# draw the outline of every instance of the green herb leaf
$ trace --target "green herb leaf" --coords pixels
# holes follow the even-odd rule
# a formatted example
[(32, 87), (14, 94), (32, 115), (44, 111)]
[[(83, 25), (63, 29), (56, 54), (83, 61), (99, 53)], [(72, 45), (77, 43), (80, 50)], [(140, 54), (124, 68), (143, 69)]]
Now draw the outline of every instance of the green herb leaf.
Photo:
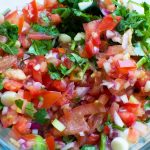
[(48, 119), (46, 117), (48, 114), (46, 110), (47, 109), (40, 109), (35, 113), (34, 117), (35, 115), (35, 121), (41, 124), (43, 124), (47, 123)]
[(14, 46), (9, 46), (8, 44), (0, 43), (0, 48), (1, 48), (7, 53), (14, 55), (18, 54), (18, 49)]
[(99, 150), (106, 150), (106, 142), (107, 138), (105, 134), (102, 133), (101, 136), (99, 148)]
[(33, 118), (35, 109), (33, 103), (30, 102), (26, 105), (25, 110), (25, 114), (26, 114), (31, 117)]
[(0, 74), (0, 90), (4, 89), (3, 88), (3, 85), (4, 75)]
[(7, 53), (14, 55), (18, 53), (18, 50), (15, 46), (15, 44), (18, 39), (18, 27), (15, 25), (13, 25), (8, 22), (4, 22), (4, 23), (0, 25), (0, 35), (6, 36), (8, 40), (7, 41), (6, 43), (0, 43), (0, 48), (1, 48)]
[(22, 109), (23, 104), (23, 100), (19, 99), (15, 101), (16, 106), (21, 109)]
[(92, 145), (86, 145), (82, 146), (81, 150), (96, 150), (96, 147)]
[(146, 110), (150, 110), (150, 103), (145, 103), (144, 106), (145, 111)]
[(32, 27), (34, 31), (46, 34), (52, 36), (58, 36), (59, 34), (59, 33), (58, 29), (54, 26), (42, 26), (38, 24), (33, 24), (33, 26)]
[(1, 102), (0, 100), (0, 110), (2, 110), (4, 106)]
[(31, 47), (30, 47), (28, 52), (29, 54), (38, 55), (44, 55), (48, 53), (48, 52), (52, 47), (52, 41), (48, 40), (33, 40), (32, 43)]
[(48, 65), (48, 72), (52, 79), (54, 80), (57, 79), (55, 80), (60, 80), (61, 78), (61, 74), (57, 68), (51, 63)]
[(45, 23), (49, 24), (50, 22), (49, 18), (47, 17), (46, 12), (42, 12), (41, 11), (40, 16), (43, 20)]
[(75, 136), (71, 135), (67, 136), (63, 136), (63, 139), (62, 137), (63, 142), (67, 143), (65, 144), (72, 142), (76, 140)]
[(71, 65), (73, 66), (69, 69), (61, 64), (60, 66), (60, 70), (63, 75), (65, 76), (70, 74), (76, 67), (76, 65)]
[(124, 127), (121, 127), (115, 124), (112, 124), (112, 128), (115, 129), (122, 131), (126, 130), (125, 129)]

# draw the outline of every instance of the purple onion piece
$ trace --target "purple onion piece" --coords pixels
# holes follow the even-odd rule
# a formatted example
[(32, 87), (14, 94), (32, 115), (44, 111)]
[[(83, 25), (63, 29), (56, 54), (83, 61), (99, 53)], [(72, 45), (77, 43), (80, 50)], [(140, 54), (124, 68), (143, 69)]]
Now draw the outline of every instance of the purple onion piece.
[(31, 129), (40, 129), (41, 127), (42, 126), (38, 123), (34, 122), (31, 124)]
[(111, 12), (109, 10), (102, 8), (101, 11), (104, 16), (109, 15)]

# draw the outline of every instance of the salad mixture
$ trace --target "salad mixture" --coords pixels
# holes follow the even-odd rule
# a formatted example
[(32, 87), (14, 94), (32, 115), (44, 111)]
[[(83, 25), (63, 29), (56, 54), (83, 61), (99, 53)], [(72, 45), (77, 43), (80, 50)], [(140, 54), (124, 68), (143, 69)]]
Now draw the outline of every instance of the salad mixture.
[[(138, 4), (130, 1), (127, 5), (120, 0), (101, 0), (97, 1), (93, 0), (44, 0), (44, 4), (39, 4), (34, 0), (22, 9), (13, 11), (7, 10), (0, 16), (0, 118), (0, 122), (3, 128), (10, 128), (9, 137), (9, 141), (15, 145), (18, 149), (24, 150), (32, 148), (35, 150), (70, 150), (112, 150), (128, 150), (131, 144), (137, 143), (139, 139), (147, 134), (149, 129), (147, 123), (149, 122), (150, 110), (150, 25), (150, 5), (146, 3)], [(137, 12), (133, 9), (138, 7)]]

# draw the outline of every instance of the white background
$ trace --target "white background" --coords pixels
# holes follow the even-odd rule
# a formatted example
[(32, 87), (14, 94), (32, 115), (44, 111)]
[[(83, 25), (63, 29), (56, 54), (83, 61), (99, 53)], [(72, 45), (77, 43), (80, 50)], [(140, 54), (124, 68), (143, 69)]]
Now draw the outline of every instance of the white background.
[[(8, 8), (12, 9), (16, 9), (16, 8), (20, 9), (32, 0), (0, 0), (0, 12), (2, 12)], [(150, 0), (132, 0), (136, 2), (141, 2), (145, 1), (149, 3), (150, 3)], [(42, 0), (38, 0), (36, 1), (43, 2), (43, 0)], [(126, 2), (129, 0), (124, 0), (122, 1)]]

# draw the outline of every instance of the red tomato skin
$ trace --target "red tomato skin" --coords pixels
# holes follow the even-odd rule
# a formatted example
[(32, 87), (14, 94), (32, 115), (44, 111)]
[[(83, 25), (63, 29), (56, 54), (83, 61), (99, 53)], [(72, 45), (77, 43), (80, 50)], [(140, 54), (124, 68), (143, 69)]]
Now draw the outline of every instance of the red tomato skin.
[(17, 123), (14, 125), (14, 129), (15, 127), (17, 131), (18, 129), (18, 132), (22, 134), (26, 134), (30, 133), (30, 130), (27, 125), (29, 123), (28, 119), (22, 116), (20, 116)]
[(110, 130), (109, 126), (104, 126), (103, 132), (107, 135), (109, 135), (110, 131)]
[(51, 150), (55, 150), (55, 144), (54, 137), (53, 136), (50, 136), (46, 137), (46, 142), (48, 146), (48, 149)]
[(92, 145), (97, 144), (98, 140), (99, 142), (100, 136), (97, 134), (92, 134), (88, 136), (86, 144)]
[(44, 6), (46, 9), (50, 9), (51, 10), (53, 8), (57, 8), (58, 4), (57, 0), (44, 0)]
[(134, 124), (136, 120), (136, 115), (135, 117), (134, 113), (128, 112), (119, 112), (119, 114), (123, 122), (129, 127), (133, 124)]
[(33, 69), (32, 72), (32, 76), (34, 80), (34, 81), (42, 83), (42, 73), (39, 71), (37, 71)]
[(43, 103), (41, 107), (42, 108), (47, 108), (45, 109), (49, 108), (54, 104), (60, 99), (61, 99), (62, 96), (60, 92), (52, 91), (46, 91), (46, 92), (42, 94), (43, 99)]
[(116, 27), (119, 22), (120, 22), (121, 18), (120, 16), (113, 17), (112, 15), (108, 15), (104, 17), (101, 22), (99, 26), (100, 33), (101, 32), (108, 30), (112, 30)]
[(60, 24), (62, 21), (61, 17), (59, 16), (61, 15), (55, 14), (50, 14), (50, 18), (53, 24), (56, 25)]
[(57, 90), (61, 92), (64, 92), (66, 90), (67, 84), (65, 80), (54, 80), (52, 83), (52, 87), (53, 87)]
[(13, 122), (14, 124), (16, 120), (17, 122), (18, 114), (13, 110), (9, 110), (7, 114), (6, 115), (2, 115), (1, 117), (1, 121), (4, 128), (6, 128), (12, 125), (13, 125)]
[(25, 20), (30, 23), (33, 22), (31, 23), (36, 23), (38, 19), (38, 10), (36, 0), (34, 0), (30, 3), (24, 8), (23, 9), (22, 11), (25, 17)]
[(123, 103), (123, 108), (130, 112), (135, 113), (136, 113), (140, 105), (139, 104), (129, 103), (125, 103), (124, 105)]
[(5, 81), (4, 84), (4, 88), (7, 90), (16, 92), (20, 89), (22, 88), (23, 84), (23, 83), (18, 82), (14, 80), (7, 80), (9, 81)]
[(37, 33), (32, 33), (28, 34), (28, 37), (33, 40), (50, 40), (52, 37), (48, 35), (41, 33), (35, 32)]

